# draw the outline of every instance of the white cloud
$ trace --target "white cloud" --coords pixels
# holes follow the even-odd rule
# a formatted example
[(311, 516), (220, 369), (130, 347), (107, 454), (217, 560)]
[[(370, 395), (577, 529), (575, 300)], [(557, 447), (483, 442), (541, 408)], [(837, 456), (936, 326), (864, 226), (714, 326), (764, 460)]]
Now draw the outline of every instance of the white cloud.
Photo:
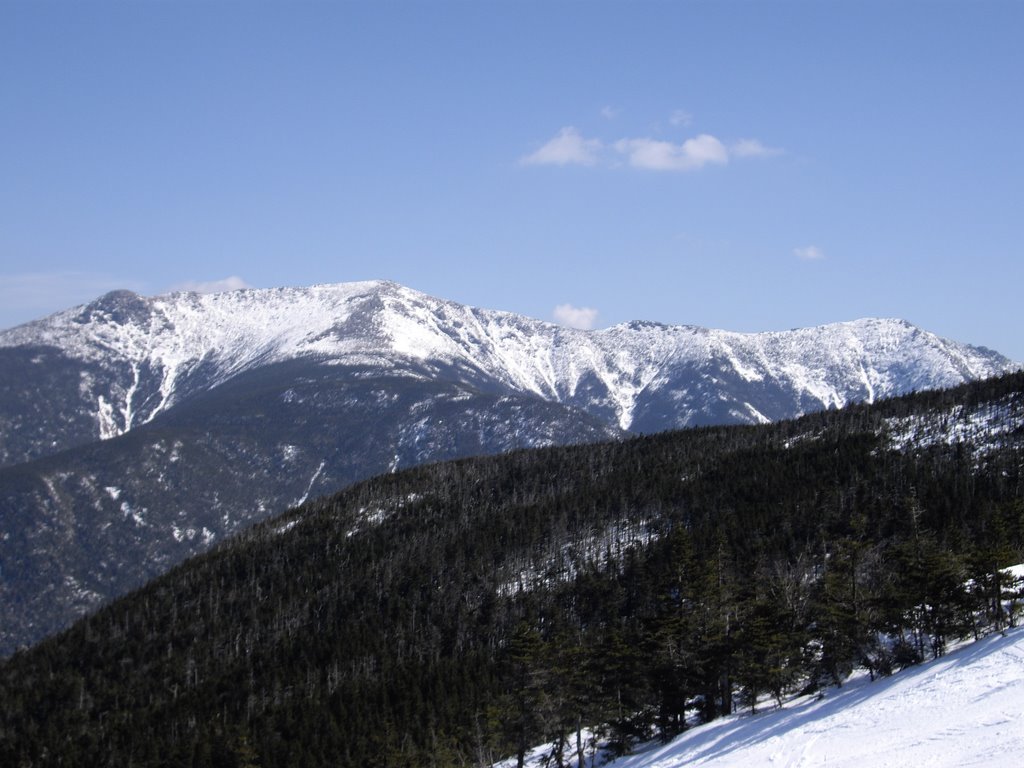
[(611, 120), (615, 118), (620, 114), (621, 110), (610, 105), (605, 105), (601, 110), (601, 116), (607, 120)]
[(549, 141), (533, 153), (521, 159), (521, 163), (529, 165), (595, 165), (598, 161), (598, 153), (602, 147), (602, 143), (595, 139), (586, 139), (572, 126), (561, 129), (558, 135)]
[(690, 125), (693, 120), (692, 114), (684, 110), (678, 109), (674, 111), (669, 119), (671, 125), (679, 127), (685, 127)]
[(794, 255), (803, 260), (810, 261), (821, 260), (825, 258), (825, 255), (822, 249), (814, 245), (807, 245), (809, 246), (795, 248), (793, 251)]
[(598, 315), (597, 309), (582, 307), (577, 307), (567, 303), (558, 305), (553, 309), (553, 317), (557, 323), (573, 328), (585, 330), (589, 330), (593, 328), (596, 322)]
[(207, 281), (187, 281), (176, 285), (172, 287), (172, 291), (180, 291), (193, 292), (207, 294), (225, 292), (253, 287), (239, 276), (230, 276), (221, 280)]
[[(626, 138), (607, 144), (600, 139), (583, 137), (576, 128), (569, 126), (561, 129), (558, 134), (534, 152), (520, 159), (520, 163), (526, 165), (575, 165), (613, 167), (627, 166), (647, 170), (684, 172), (698, 170), (709, 165), (724, 165), (734, 158), (768, 157), (782, 154), (783, 150), (765, 145), (757, 139), (741, 139), (728, 145), (711, 134), (703, 133), (679, 143), (646, 137)], [(690, 119), (688, 114), (677, 111), (672, 118), (674, 124), (682, 124)], [(618, 111), (606, 106), (602, 112), (607, 117)], [(616, 159), (616, 154), (625, 157), (625, 162)]]
[(765, 146), (759, 141), (755, 139), (742, 139), (732, 145), (730, 151), (733, 156), (740, 157), (764, 157), (775, 156), (781, 154), (783, 150)]
[(729, 159), (729, 153), (723, 142), (708, 134), (703, 134), (679, 144), (646, 138), (620, 140), (615, 145), (616, 150), (628, 156), (630, 166), (652, 170), (689, 171), (698, 169), (708, 164), (726, 164)]

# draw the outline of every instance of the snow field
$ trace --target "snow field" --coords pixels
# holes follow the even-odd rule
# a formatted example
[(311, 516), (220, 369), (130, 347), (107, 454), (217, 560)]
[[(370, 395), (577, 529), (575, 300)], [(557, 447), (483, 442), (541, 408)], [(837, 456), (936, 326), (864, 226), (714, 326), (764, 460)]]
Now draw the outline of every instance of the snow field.
[[(750, 768), (756, 766), (777, 766), (781, 768), (920, 768), (1015, 767), (1024, 763), (1024, 628), (1017, 627), (959, 647), (939, 659), (872, 682), (864, 675), (853, 678), (843, 687), (789, 700), (779, 709), (766, 709), (754, 715), (738, 714), (690, 729), (666, 745), (646, 745), (633, 754), (607, 764), (614, 768)], [(534, 750), (528, 762), (529, 768), (540, 768), (548, 747)], [(516, 762), (505, 760), (494, 768), (511, 768)]]

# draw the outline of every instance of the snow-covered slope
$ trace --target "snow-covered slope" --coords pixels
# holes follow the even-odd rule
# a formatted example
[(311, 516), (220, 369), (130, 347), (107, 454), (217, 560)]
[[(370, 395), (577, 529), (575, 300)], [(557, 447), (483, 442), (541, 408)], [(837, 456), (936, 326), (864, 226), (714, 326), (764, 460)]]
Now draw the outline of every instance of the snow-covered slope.
[[(611, 768), (749, 768), (753, 766), (778, 766), (788, 768), (904, 768), (909, 765), (948, 768), (1017, 766), (1024, 754), (1024, 629), (1018, 628), (964, 646), (935, 661), (871, 683), (865, 676), (819, 697), (804, 697), (787, 702), (782, 709), (769, 709), (755, 715), (734, 715), (691, 729), (666, 745), (651, 746), (607, 764)], [(546, 748), (535, 751), (528, 768), (537, 768)], [(515, 762), (504, 761), (498, 768), (510, 768)]]
[(1001, 402), (989, 402), (973, 407), (954, 405), (945, 411), (929, 414), (925, 417), (917, 416), (889, 417), (886, 421), (886, 430), (890, 445), (895, 450), (920, 450), (936, 445), (968, 444), (972, 446), (976, 458), (980, 460), (986, 455), (1001, 448), (1007, 436), (1021, 427), (1017, 414), (1020, 407), (1013, 397), (1007, 397)]
[[(475, 384), (573, 406), (617, 428), (643, 432), (708, 423), (757, 423), (924, 388), (944, 387), (1001, 373), (1017, 366), (994, 352), (942, 339), (900, 320), (868, 319), (784, 332), (750, 334), (636, 322), (597, 331), (572, 330), (510, 313), (478, 309), (430, 297), (393, 283), (378, 281), (267, 290), (244, 290), (208, 295), (181, 293), (148, 299), (123, 290), (33, 323), (0, 332), (0, 358), (26, 383), (49, 367), (67, 371), (60, 393), (80, 400), (76, 414), (50, 417), (51, 425), (28, 447), (15, 444), (38, 424), (19, 415), (31, 409), (44, 414), (49, 407), (36, 401), (53, 395), (44, 388), (14, 395), (16, 413), (0, 402), (1, 462), (14, 463), (88, 440), (114, 437), (150, 420), (185, 399), (260, 366), (299, 358), (403, 373), (420, 379), (457, 375)], [(64, 439), (59, 430), (77, 419), (78, 433)]]

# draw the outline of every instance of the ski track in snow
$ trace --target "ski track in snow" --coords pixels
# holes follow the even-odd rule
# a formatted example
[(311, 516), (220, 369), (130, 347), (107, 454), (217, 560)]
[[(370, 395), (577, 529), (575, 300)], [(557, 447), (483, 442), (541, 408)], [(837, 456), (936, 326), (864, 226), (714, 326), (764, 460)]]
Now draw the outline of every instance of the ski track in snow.
[[(957, 648), (939, 659), (870, 683), (866, 675), (852, 680), (839, 689), (827, 689), (822, 697), (799, 697), (785, 703), (781, 710), (768, 703), (756, 714), (733, 715), (689, 730), (668, 744), (648, 746), (608, 764), (609, 768), (749, 768), (753, 766), (777, 766), (781, 768), (917, 768), (1014, 767), (1022, 764), (1024, 753), (1024, 628), (1015, 628)], [(539, 768), (543, 747), (534, 751), (527, 768)], [(499, 763), (500, 768), (515, 765), (515, 760)]]

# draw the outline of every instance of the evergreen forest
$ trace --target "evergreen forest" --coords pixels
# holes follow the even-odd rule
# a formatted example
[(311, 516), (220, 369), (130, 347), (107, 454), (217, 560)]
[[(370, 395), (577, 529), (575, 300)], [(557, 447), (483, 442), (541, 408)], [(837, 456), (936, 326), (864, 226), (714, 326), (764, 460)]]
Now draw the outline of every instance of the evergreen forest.
[(1001, 629), (1017, 621), (1021, 590), (1004, 569), (1024, 559), (1024, 373), (756, 427), (705, 427), (598, 444), (524, 451), (430, 465), (373, 478), (264, 522), (0, 664), (0, 766), (226, 766), (485, 766), (550, 741), (552, 766), (576, 766), (595, 748), (588, 727), (619, 752), (735, 711), (769, 707), (792, 693), (841, 684), (855, 667), (879, 677), (944, 653), (950, 643)]

